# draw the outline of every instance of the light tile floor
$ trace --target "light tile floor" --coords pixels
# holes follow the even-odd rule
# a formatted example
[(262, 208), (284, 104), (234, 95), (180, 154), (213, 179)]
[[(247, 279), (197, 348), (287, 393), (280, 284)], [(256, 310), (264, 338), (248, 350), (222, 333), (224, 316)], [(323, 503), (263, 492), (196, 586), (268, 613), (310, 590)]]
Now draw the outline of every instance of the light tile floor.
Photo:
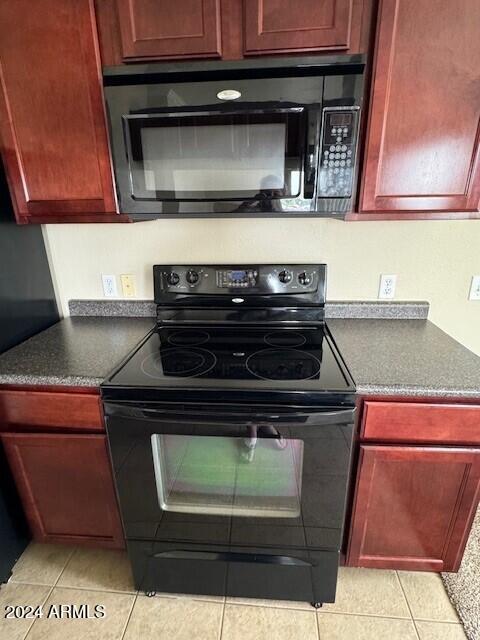
[[(11, 580), (0, 589), (0, 640), (163, 640), (353, 640), (463, 640), (465, 636), (456, 614), (446, 595), (440, 577), (436, 574), (342, 568), (340, 572), (336, 604), (325, 605), (318, 613), (308, 603), (287, 602), (163, 594), (150, 599), (134, 590), (126, 553), (114, 551), (102, 551), (32, 543), (15, 566)], [(68, 619), (45, 618), (16, 620), (4, 618), (6, 605), (42, 605), (45, 612), (53, 604), (89, 605), (92, 612), (95, 605), (105, 605), (106, 618)]]

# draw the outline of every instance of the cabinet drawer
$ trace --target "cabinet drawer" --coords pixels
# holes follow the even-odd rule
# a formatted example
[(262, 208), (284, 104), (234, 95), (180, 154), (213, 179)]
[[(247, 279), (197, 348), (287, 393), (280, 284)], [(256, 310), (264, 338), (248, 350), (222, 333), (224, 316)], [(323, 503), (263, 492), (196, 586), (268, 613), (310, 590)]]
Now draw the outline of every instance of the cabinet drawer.
[(96, 393), (77, 393), (5, 390), (0, 392), (0, 430), (12, 430), (12, 427), (34, 427), (72, 429), (76, 431), (83, 430), (104, 432), (100, 396)]
[(363, 440), (393, 442), (426, 443), (426, 442), (446, 444), (480, 444), (480, 406), (419, 403), (376, 402), (365, 401), (364, 408), (361, 435)]

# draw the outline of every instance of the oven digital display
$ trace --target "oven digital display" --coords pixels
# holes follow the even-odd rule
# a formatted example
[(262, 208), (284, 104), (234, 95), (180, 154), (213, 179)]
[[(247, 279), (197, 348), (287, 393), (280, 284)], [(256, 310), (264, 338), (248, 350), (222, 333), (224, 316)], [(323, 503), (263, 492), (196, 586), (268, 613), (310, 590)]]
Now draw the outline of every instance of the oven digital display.
[(231, 271), (230, 274), (230, 279), (234, 281), (240, 281), (244, 280), (247, 276), (247, 271), (243, 270), (241, 271)]
[(255, 287), (257, 283), (258, 272), (256, 269), (250, 268), (251, 269), (217, 271), (217, 286), (221, 288), (250, 287)]

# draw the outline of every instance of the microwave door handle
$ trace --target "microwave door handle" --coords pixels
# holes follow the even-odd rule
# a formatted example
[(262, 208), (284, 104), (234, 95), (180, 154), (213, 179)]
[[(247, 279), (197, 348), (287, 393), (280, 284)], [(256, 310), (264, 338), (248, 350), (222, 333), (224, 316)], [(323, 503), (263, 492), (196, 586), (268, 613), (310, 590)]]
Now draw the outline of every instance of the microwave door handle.
[(304, 170), (304, 199), (311, 199), (315, 196), (317, 177), (318, 157), (321, 111), (317, 106), (309, 109), (307, 113), (307, 128)]

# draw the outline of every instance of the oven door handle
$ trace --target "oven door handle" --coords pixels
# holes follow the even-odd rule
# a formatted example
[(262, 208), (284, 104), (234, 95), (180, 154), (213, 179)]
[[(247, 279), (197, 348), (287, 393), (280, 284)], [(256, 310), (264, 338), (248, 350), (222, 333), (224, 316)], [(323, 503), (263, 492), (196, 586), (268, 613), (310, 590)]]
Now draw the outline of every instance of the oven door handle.
[(106, 416), (140, 419), (148, 421), (163, 421), (223, 423), (232, 423), (245, 425), (252, 424), (260, 425), (265, 424), (288, 424), (297, 423), (303, 426), (321, 426), (335, 424), (348, 424), (354, 422), (355, 408), (332, 410), (321, 410), (315, 409), (287, 412), (255, 412), (254, 408), (250, 413), (242, 413), (226, 408), (222, 411), (208, 411), (180, 408), (176, 410), (163, 408), (156, 409), (127, 405), (115, 405), (109, 402), (106, 406)]
[(290, 566), (297, 566), (310, 567), (314, 566), (312, 563), (297, 557), (268, 554), (236, 552), (225, 552), (195, 551), (179, 549), (180, 550), (172, 550), (154, 553), (152, 558), (159, 559), (171, 559), (192, 560), (213, 561), (248, 563)]

